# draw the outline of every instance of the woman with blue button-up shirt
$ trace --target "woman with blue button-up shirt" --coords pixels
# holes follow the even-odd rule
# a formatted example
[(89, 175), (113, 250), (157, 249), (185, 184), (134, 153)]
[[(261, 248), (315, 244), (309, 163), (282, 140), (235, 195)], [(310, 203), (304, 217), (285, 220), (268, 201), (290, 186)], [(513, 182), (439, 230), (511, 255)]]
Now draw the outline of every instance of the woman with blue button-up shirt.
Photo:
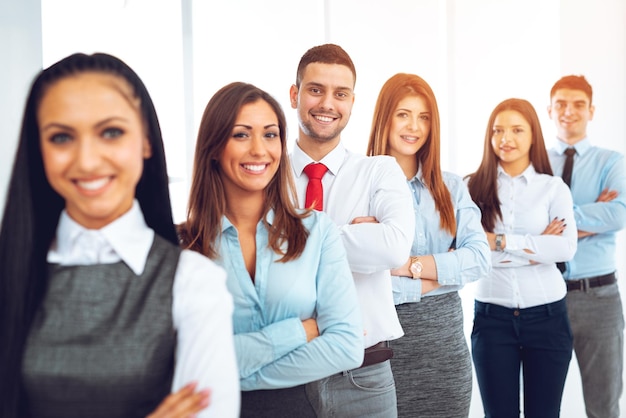
[(200, 125), (187, 222), (179, 229), (184, 245), (209, 256), (226, 269), (228, 276), (227, 285), (234, 298), (234, 332), (242, 395), (241, 417), (315, 416), (305, 393), (305, 384), (342, 371), (359, 367), (363, 359), (363, 329), (351, 272), (336, 225), (322, 212), (295, 209), (295, 197), (286, 147), (286, 124), (284, 115), (277, 102), (265, 92), (249, 84), (232, 83), (219, 90), (208, 103)]
[(466, 418), (469, 413), (472, 384), (472, 364), (463, 328), (463, 312), (458, 290), (468, 283), (487, 275), (490, 268), (488, 246), (480, 221), (480, 212), (470, 197), (465, 185), (459, 176), (441, 171), (439, 154), (440, 136), (438, 107), (433, 91), (423, 79), (414, 74), (396, 74), (388, 80), (382, 88), (376, 105), (368, 149), (368, 155), (388, 154), (395, 157), (404, 172), (413, 195), (416, 224), (411, 256), (405, 265), (392, 270), (392, 281), (396, 310), (406, 335), (393, 343), (394, 354), (392, 366), (396, 382), (399, 417), (414, 417), (437, 416)]

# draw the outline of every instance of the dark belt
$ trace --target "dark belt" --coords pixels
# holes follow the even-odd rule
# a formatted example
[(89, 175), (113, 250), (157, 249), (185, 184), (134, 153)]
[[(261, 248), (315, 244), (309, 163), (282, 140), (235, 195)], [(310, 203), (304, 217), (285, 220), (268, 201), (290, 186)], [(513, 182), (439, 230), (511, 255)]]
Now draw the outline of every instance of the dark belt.
[(614, 272), (605, 275), (588, 278), (581, 279), (577, 280), (566, 280), (567, 287), (567, 291), (571, 291), (578, 290), (584, 292), (591, 288), (614, 284), (617, 282)]
[(393, 350), (390, 346), (388, 341), (383, 341), (365, 349), (363, 364), (359, 367), (364, 367), (383, 362), (392, 358), (393, 356)]

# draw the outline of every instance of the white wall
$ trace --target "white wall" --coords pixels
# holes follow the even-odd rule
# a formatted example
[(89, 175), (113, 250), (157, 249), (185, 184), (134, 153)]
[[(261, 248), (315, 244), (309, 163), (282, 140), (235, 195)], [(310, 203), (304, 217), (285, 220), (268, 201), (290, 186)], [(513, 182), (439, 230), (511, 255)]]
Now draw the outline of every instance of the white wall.
[(12, 166), (14, 157), (24, 101), (33, 76), (42, 66), (42, 54), (40, 0), (22, 0), (18, 2), (9, 0), (0, 0), (0, 56), (3, 60), (0, 69), (0, 218), (4, 208), (6, 189)]
[[(300, 56), (311, 46), (327, 42), (339, 43), (350, 53), (357, 67), (356, 100), (351, 121), (342, 138), (350, 149), (365, 151), (375, 99), (384, 81), (397, 72), (418, 73), (433, 85), (442, 113), (443, 167), (463, 175), (475, 170), (480, 160), (486, 121), (493, 107), (504, 98), (517, 97), (527, 98), (538, 110), (546, 139), (554, 138), (554, 128), (546, 113), (550, 87), (562, 74), (586, 74), (594, 88), (595, 116), (588, 129), (594, 143), (626, 153), (626, 32), (626, 3), (622, 0), (591, 2), (584, 0), (393, 0), (311, 0), (303, 3), (286, 0), (210, 2), (203, 0), (182, 0), (183, 14), (179, 2), (165, 0), (42, 0), (44, 20), (42, 56), (39, 0), (0, 0), (0, 38), (11, 40), (0, 44), (4, 64), (0, 68), (0, 193), (4, 190), (17, 134), (26, 87), (35, 71), (71, 52), (101, 50), (123, 57), (142, 77), (154, 98), (164, 132), (171, 176), (180, 180), (171, 185), (176, 219), (183, 219), (188, 184), (184, 180), (191, 168), (187, 159), (195, 141), (195, 130), (206, 103), (215, 91), (230, 81), (250, 81), (274, 95), (282, 103), (290, 129), (289, 138), (294, 141), (297, 130), (295, 111), (290, 108), (288, 94)], [(576, 364), (573, 360), (564, 396), (562, 417), (584, 417)], [(468, 334), (472, 326), (472, 286), (463, 291)], [(482, 416), (479, 394), (475, 388), (471, 418)], [(624, 232), (619, 235), (619, 254), (626, 254)], [(621, 276), (626, 269), (624, 257), (619, 257)], [(190, 17), (191, 27), (181, 27), (185, 17)], [(192, 51), (183, 51), (183, 38)], [(183, 74), (193, 75), (184, 81)]]

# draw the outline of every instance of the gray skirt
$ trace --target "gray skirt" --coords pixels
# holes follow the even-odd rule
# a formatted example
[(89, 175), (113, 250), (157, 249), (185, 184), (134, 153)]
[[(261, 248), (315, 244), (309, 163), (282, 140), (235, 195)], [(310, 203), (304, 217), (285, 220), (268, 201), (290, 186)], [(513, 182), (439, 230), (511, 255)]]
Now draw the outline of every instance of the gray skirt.
[(397, 313), (405, 333), (404, 337), (390, 342), (395, 354), (391, 362), (396, 387), (399, 417), (440, 418), (468, 418), (472, 387), (472, 366), (470, 353), (464, 331), (462, 304), (457, 291), (441, 295), (426, 297), (416, 303), (409, 303), (396, 306)]

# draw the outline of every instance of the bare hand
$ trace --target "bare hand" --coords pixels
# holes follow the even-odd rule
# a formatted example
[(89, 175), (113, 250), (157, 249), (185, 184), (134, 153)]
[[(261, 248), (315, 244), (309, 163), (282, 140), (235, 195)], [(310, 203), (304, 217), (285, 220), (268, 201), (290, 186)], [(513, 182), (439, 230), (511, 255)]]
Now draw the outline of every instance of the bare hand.
[(370, 223), (379, 223), (375, 217), (371, 216), (364, 216), (362, 217), (357, 217), (353, 219), (350, 223), (351, 224)]
[(562, 235), (562, 234), (565, 229), (567, 225), (567, 224), (564, 223), (564, 219), (559, 219), (555, 217), (545, 229), (542, 233), (541, 235)]
[(160, 404), (154, 412), (147, 416), (147, 418), (190, 418), (207, 407), (210, 402), (210, 390), (206, 389), (198, 391), (196, 382), (186, 385), (178, 391), (167, 396)]
[(618, 192), (614, 190), (612, 190), (604, 189), (599, 196), (596, 201), (597, 202), (608, 202), (613, 200), (618, 196)]
[(421, 282), (422, 286), (422, 290), (421, 294), (423, 295), (440, 287), (441, 286), (438, 281), (422, 279)]
[(302, 325), (305, 331), (307, 339), (307, 342), (309, 342), (320, 335), (316, 320), (312, 318), (307, 319), (302, 321)]
[(399, 267), (394, 268), (390, 270), (390, 274), (393, 276), (397, 276), (412, 277), (412, 275), (409, 269), (411, 258), (409, 257), (406, 263), (403, 265)]

